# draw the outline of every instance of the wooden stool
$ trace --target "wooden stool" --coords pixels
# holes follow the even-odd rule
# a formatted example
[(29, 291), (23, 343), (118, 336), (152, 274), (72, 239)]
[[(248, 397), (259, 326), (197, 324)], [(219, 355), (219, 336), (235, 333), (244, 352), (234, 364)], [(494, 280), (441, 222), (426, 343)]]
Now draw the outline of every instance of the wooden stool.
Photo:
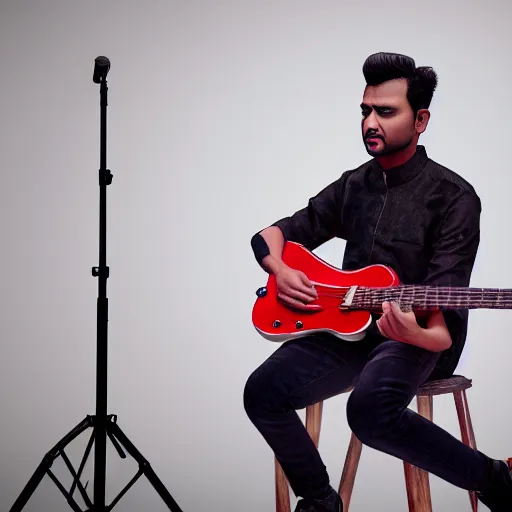
[[(418, 413), (432, 421), (433, 415), (433, 396), (452, 393), (454, 397), (461, 433), (462, 442), (476, 450), (476, 444), (465, 390), (472, 387), (472, 381), (462, 376), (455, 375), (450, 378), (427, 382), (419, 388), (416, 396), (417, 400)], [(409, 508), (409, 512), (432, 512), (432, 508), (428, 473), (404, 461), (404, 470)], [(344, 512), (348, 512), (357, 470), (362, 450), (362, 444), (352, 433), (338, 490), (344, 505)], [(290, 500), (289, 485), (285, 475), (278, 461), (274, 457), (275, 468), (276, 512), (290, 512)], [(322, 415), (323, 401), (306, 407), (306, 428), (318, 449)], [(473, 512), (478, 511), (478, 500), (474, 491), (469, 491), (470, 504)]]

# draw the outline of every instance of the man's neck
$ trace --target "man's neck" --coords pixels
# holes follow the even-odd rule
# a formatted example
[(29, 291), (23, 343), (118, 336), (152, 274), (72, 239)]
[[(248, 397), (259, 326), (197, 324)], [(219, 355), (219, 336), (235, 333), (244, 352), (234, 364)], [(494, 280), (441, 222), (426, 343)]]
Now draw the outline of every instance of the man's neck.
[(399, 152), (381, 157), (376, 157), (377, 163), (383, 168), (381, 169), (388, 170), (400, 166), (404, 164), (412, 158), (416, 152), (417, 147), (417, 143), (415, 141)]

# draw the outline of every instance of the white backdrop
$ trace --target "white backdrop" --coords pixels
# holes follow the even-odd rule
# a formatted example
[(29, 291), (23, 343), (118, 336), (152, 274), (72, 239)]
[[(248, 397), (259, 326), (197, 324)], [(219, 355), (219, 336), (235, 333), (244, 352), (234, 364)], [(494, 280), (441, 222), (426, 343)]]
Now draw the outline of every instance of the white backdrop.
[[(510, 166), (509, 99), (511, 38), (509, 24), (512, 7), (498, 0), (482, 2), (433, 1), (417, 6), (411, 1), (366, 2), (318, 1), (234, 2), (3, 0), (0, 9), (1, 96), (1, 221), (3, 278), (0, 374), (0, 509), (7, 511), (49, 448), (95, 408), (96, 303), (97, 281), (90, 272), (98, 263), (99, 86), (91, 82), (95, 56), (109, 56), (108, 165), (115, 178), (108, 189), (109, 341), (109, 412), (118, 414), (120, 426), (148, 460), (184, 511), (272, 511), (274, 506), (273, 459), (270, 450), (245, 415), (241, 397), (247, 376), (277, 347), (259, 337), (250, 323), (255, 291), (267, 278), (253, 259), (249, 241), (254, 232), (305, 205), (308, 198), (345, 171), (368, 159), (360, 138), (360, 107), (364, 84), (361, 67), (370, 52), (395, 51), (413, 55), (418, 65), (432, 65), (439, 74), (439, 88), (433, 100), (431, 124), (422, 139), (430, 156), (472, 182), (483, 201), (482, 241), (471, 284), (484, 287), (512, 287), (509, 259)], [(512, 456), (512, 441), (509, 434), (510, 311), (473, 311), (468, 343), (459, 371), (475, 381), (468, 395), (479, 449), (494, 457)], [(407, 510), (402, 463), (365, 447), (350, 510)], [(346, 395), (326, 402), (320, 449), (336, 487), (350, 436), (345, 417)], [(434, 511), (470, 510), (467, 493), (431, 476)], [(126, 512), (167, 510), (144, 478), (115, 507)], [(71, 511), (54, 484), (46, 477), (24, 510)], [(136, 470), (131, 458), (122, 461), (108, 448), (108, 499), (112, 499)], [(453, 398), (439, 397), (434, 400), (434, 420), (459, 436)], [(334, 241), (317, 251), (332, 263), (341, 264), (344, 242)], [(88, 438), (85, 434), (67, 449), (76, 461)], [(63, 476), (61, 460), (53, 469)]]

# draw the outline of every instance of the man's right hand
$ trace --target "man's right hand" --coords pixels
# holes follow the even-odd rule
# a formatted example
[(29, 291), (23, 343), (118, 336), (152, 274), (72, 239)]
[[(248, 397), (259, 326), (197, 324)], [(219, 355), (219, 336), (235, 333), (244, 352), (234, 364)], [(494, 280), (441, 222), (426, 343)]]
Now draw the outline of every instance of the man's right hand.
[(309, 304), (313, 301), (318, 298), (317, 294), (312, 284), (303, 272), (292, 268), (285, 264), (280, 256), (282, 256), (285, 242), (281, 230), (276, 226), (270, 226), (260, 233), (269, 247), (270, 253), (262, 259), (262, 266), (270, 273), (275, 275), (278, 292), (278, 298), (287, 305), (302, 310), (314, 310), (321, 309), (321, 306)]
[(303, 310), (311, 310), (320, 309), (320, 305), (312, 305), (311, 302), (318, 298), (317, 293), (307, 276), (301, 271), (294, 269), (283, 264), (275, 274), (278, 291), (278, 298), (286, 304), (295, 308)]

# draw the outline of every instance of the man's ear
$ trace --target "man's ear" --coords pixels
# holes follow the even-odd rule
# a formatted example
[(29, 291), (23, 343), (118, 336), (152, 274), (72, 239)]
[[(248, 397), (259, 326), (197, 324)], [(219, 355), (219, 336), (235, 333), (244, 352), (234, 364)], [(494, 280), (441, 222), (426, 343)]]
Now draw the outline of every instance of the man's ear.
[(426, 129), (430, 118), (430, 113), (428, 109), (420, 109), (417, 114), (415, 124), (415, 128), (417, 133), (419, 134), (423, 133)]

